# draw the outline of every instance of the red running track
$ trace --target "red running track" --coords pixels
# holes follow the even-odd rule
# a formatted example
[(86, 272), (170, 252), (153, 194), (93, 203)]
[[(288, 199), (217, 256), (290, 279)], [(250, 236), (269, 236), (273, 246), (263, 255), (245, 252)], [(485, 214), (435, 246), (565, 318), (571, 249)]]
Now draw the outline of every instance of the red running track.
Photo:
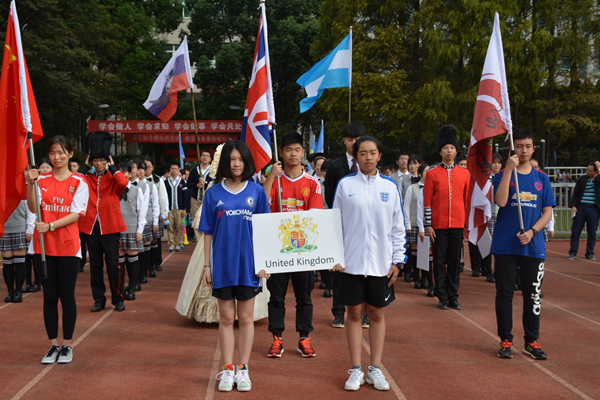
[[(178, 253), (165, 253), (164, 271), (157, 273), (123, 312), (106, 309), (98, 313), (89, 312), (92, 305), (88, 266), (79, 276), (76, 293), (79, 313), (75, 332), (74, 361), (70, 364), (44, 366), (39, 362), (49, 347), (43, 324), (41, 292), (25, 295), (21, 304), (0, 303), (0, 399), (221, 399), (241, 396), (247, 399), (361, 399), (373, 396), (383, 399), (600, 399), (600, 347), (597, 342), (600, 335), (600, 263), (583, 259), (567, 260), (568, 242), (554, 241), (549, 244), (543, 290), (540, 344), (550, 357), (545, 361), (536, 361), (522, 354), (521, 297), (517, 291), (514, 303), (514, 359), (498, 359), (494, 304), (495, 288), (483, 278), (471, 277), (467, 255), (467, 266), (461, 277), (461, 311), (437, 310), (437, 301), (402, 281), (395, 284), (396, 300), (386, 310), (387, 333), (383, 367), (393, 390), (379, 393), (367, 383), (355, 394), (343, 389), (350, 363), (344, 330), (332, 328), (331, 299), (324, 298), (317, 285), (313, 293), (315, 331), (310, 335), (318, 357), (304, 359), (295, 351), (297, 340), (293, 292), (288, 290), (286, 324), (288, 329), (284, 335), (285, 353), (280, 360), (265, 357), (271, 342), (266, 319), (255, 323), (255, 338), (250, 367), (253, 390), (244, 394), (216, 392), (215, 374), (220, 370), (217, 325), (200, 324), (179, 315), (174, 308), (193, 245)], [(368, 365), (368, 330), (364, 330), (363, 369)]]

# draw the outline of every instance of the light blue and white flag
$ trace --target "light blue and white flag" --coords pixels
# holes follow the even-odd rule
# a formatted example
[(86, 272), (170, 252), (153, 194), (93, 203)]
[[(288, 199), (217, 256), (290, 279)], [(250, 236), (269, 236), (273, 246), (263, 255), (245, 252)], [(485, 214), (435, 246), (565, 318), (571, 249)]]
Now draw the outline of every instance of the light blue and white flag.
[(180, 165), (182, 170), (184, 167), (185, 152), (184, 151), (182, 145), (181, 136), (181, 132), (179, 132), (179, 143), (180, 161)]
[(351, 87), (352, 63), (352, 51), (351, 34), (348, 34), (336, 48), (297, 80), (297, 83), (306, 90), (308, 97), (300, 101), (300, 114), (310, 109), (320, 97), (325, 89), (341, 87)]
[(314, 153), (323, 153), (324, 149), (324, 132), (323, 119), (322, 121), (322, 125), (318, 140), (315, 146), (313, 146), (314, 150)]

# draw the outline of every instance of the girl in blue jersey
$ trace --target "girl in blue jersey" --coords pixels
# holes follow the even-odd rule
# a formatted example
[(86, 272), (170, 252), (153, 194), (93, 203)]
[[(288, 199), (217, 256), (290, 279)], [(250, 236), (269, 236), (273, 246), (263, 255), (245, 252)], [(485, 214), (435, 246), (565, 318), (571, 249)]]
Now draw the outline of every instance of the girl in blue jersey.
[(380, 369), (385, 337), (385, 323), (384, 310), (395, 298), (393, 285), (397, 278), (400, 265), (405, 264), (405, 224), (400, 195), (397, 185), (391, 178), (381, 176), (377, 172), (376, 166), (381, 157), (380, 143), (372, 136), (362, 136), (354, 143), (353, 154), (359, 165), (359, 171), (345, 177), (339, 181), (333, 203), (333, 208), (341, 211), (345, 257), (345, 265), (336, 264), (332, 271), (341, 271), (340, 280), (339, 302), (347, 306), (348, 315), (346, 325), (347, 338), (352, 364), (349, 378), (345, 385), (345, 390), (357, 391), (365, 381), (365, 375), (362, 370), (361, 361), (363, 335), (362, 330), (363, 315), (366, 309), (370, 323), (369, 331), (371, 355), (366, 381), (378, 390), (389, 390), (389, 385)]
[[(248, 146), (240, 141), (229, 141), (223, 147), (218, 167), (216, 183), (206, 191), (198, 231), (204, 234), (204, 242), (205, 254), (203, 279), (206, 286), (213, 288), (212, 295), (217, 298), (220, 318), (219, 327), (219, 340), (224, 364), (223, 371), (218, 374), (220, 391), (231, 391), (236, 383), (238, 391), (248, 391), (252, 388), (248, 374), (248, 364), (253, 342), (254, 332), (253, 314), (254, 308), (254, 297), (261, 292), (260, 279), (271, 277), (263, 270), (255, 275), (252, 236), (252, 215), (256, 213), (269, 213), (269, 205), (265, 190), (259, 185), (249, 180), (255, 172), (255, 166)], [(234, 323), (236, 315), (236, 299), (237, 301), (237, 315), (240, 329), (238, 346), (241, 359), (241, 363), (237, 365), (237, 374), (233, 364), (234, 342)]]

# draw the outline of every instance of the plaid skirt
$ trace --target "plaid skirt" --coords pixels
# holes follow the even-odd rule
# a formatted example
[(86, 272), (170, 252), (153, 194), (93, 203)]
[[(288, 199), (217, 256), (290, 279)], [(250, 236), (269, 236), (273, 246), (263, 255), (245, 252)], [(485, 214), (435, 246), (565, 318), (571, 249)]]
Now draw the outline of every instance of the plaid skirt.
[(121, 233), (120, 236), (120, 244), (119, 248), (121, 249), (128, 250), (128, 249), (133, 250), (143, 250), (144, 246), (142, 241), (138, 242), (135, 241), (135, 233)]
[(9, 233), (0, 238), (0, 251), (10, 251), (23, 249), (27, 249), (29, 245), (26, 240), (26, 233)]
[(490, 234), (491, 235), (493, 235), (495, 225), (497, 217), (496, 215), (492, 215), (488, 223), (487, 227)]
[(153, 232), (153, 239), (158, 239), (162, 237), (163, 237), (164, 226), (164, 222), (161, 215), (160, 217), (159, 215), (158, 223), (159, 229), (158, 228), (157, 232)]
[(147, 243), (152, 241), (153, 239), (153, 233), (152, 229), (153, 227), (152, 222), (145, 224), (145, 226), (143, 232), (143, 243)]
[(410, 236), (408, 233), (406, 236), (407, 243), (411, 244), (416, 243), (417, 243), (419, 237), (418, 232), (419, 234), (419, 230), (418, 226), (412, 226)]

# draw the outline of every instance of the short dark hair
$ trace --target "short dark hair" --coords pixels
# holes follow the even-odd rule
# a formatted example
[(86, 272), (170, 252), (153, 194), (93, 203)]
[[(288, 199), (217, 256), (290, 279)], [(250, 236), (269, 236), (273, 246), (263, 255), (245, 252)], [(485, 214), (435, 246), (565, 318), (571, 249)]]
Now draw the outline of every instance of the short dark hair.
[(231, 141), (227, 141), (223, 147), (221, 153), (219, 163), (217, 170), (217, 181), (221, 181), (225, 178), (233, 179), (233, 175), (231, 171), (231, 154), (233, 150), (238, 150), (244, 163), (244, 170), (241, 179), (244, 181), (251, 179), (256, 171), (255, 163), (249, 148), (245, 143), (237, 140), (233, 140)]
[(323, 172), (328, 170), (330, 166), (331, 160), (325, 159), (325, 160), (321, 166), (321, 171)]
[(376, 138), (373, 137), (368, 135), (363, 135), (365, 136), (361, 136), (358, 140), (357, 139), (353, 145), (353, 154), (356, 156), (358, 153), (360, 146), (363, 142), (369, 141), (375, 143), (376, 146), (380, 154), (382, 152), (381, 150), (381, 146), (379, 142)]
[(180, 168), (180, 164), (176, 162), (171, 162), (170, 164), (170, 168), (171, 167), (174, 165), (178, 167), (179, 168)]
[(70, 162), (74, 162), (78, 163), (81, 161), (75, 156), (71, 158), (70, 161)]
[(153, 157), (150, 156), (146, 156), (142, 159), (145, 161), (149, 161), (153, 167), (155, 165)]
[(71, 142), (66, 137), (61, 135), (57, 135), (50, 139), (47, 146), (47, 153), (49, 154), (51, 147), (57, 144), (58, 144), (66, 154), (73, 152)]
[(359, 121), (352, 121), (344, 126), (342, 133), (344, 138), (348, 137), (349, 138), (358, 138), (362, 136), (366, 135), (366, 129), (363, 124)]
[(165, 168), (163, 171), (162, 175), (169, 174), (170, 174), (170, 169)]
[(461, 155), (461, 156), (456, 157), (454, 162), (456, 163), (454, 164), (457, 164), (462, 161), (467, 160), (467, 157)]
[(535, 136), (532, 132), (528, 130), (523, 128), (516, 129), (518, 130), (513, 131), (513, 141), (517, 140), (532, 139), (532, 140), (535, 145)]
[(42, 164), (46, 163), (47, 164), (53, 168), (54, 168), (49, 158), (43, 157), (38, 161), (37, 168), (38, 169), (40, 168)]
[(208, 154), (212, 159), (212, 153), (208, 150), (202, 150), (200, 153), (201, 157), (203, 155), (201, 154), (207, 153), (208, 153)]
[(287, 132), (282, 136), (281, 141), (280, 149), (282, 149), (289, 145), (296, 144), (300, 144), (301, 146), (303, 145), (303, 141), (302, 137), (299, 133), (295, 132)]
[(498, 152), (494, 152), (492, 155), (492, 163), (495, 160), (499, 160), (502, 164), (504, 163), (504, 159), (502, 155)]
[(421, 164), (420, 158), (415, 154), (414, 154), (409, 157), (408, 164), (409, 165), (414, 162)]
[(419, 166), (417, 173), (420, 176), (422, 176), (424, 170), (430, 166), (426, 163), (424, 163)]
[(127, 172), (131, 173), (131, 163), (126, 161), (125, 161), (118, 163), (118, 168), (123, 172), (127, 171)]
[(402, 156), (409, 156), (409, 153), (406, 151), (403, 150), (401, 151), (397, 154), (396, 159), (397, 160)]
[(598, 170), (595, 162), (590, 162), (589, 166), (592, 166), (594, 171), (597, 172), (598, 172)]
[(188, 170), (184, 168), (182, 171), (182, 175), (185, 175), (186, 172), (188, 172)]
[(137, 163), (137, 168), (139, 169), (143, 169), (144, 171), (148, 168), (147, 167), (145, 163), (145, 161), (139, 160)]

